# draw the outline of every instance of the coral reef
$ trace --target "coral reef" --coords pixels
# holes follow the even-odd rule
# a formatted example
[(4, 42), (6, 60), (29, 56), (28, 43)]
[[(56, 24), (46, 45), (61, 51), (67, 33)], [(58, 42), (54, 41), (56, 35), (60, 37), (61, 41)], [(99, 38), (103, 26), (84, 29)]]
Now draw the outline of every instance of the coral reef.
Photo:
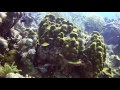
[(100, 70), (101, 72), (104, 66), (104, 63), (106, 59), (106, 49), (103, 38), (98, 32), (95, 31), (92, 33), (92, 37), (90, 38), (90, 42), (86, 43), (89, 44), (89, 45), (90, 46), (86, 45), (86, 50), (84, 52), (89, 58), (90, 62), (91, 60), (92, 66), (93, 67), (92, 70), (93, 71), (95, 76), (98, 76), (96, 75), (100, 73)]
[(89, 33), (93, 33), (91, 32), (95, 31), (101, 32), (102, 31), (104, 26), (105, 26), (105, 20), (100, 16), (96, 15), (92, 14), (94, 15), (90, 15), (86, 17), (86, 21), (84, 22), (85, 24), (85, 30)]
[(2, 18), (4, 17), (1, 17), (2, 21), (1, 20), (0, 31), (0, 36), (4, 37), (6, 40), (9, 34), (10, 36), (10, 30), (18, 21), (22, 16), (22, 13), (20, 12), (6, 12), (8, 13), (4, 13), (6, 17)]
[(0, 17), (2, 20), (2, 21), (0, 25), (0, 57), (1, 69), (1, 73), (3, 76), (8, 73), (11, 72), (15, 72), (13, 71), (17, 72), (14, 70), (17, 70), (17, 68), (13, 66), (13, 63), (15, 63), (15, 61), (17, 58), (17, 50), (15, 50), (14, 46), (15, 46), (17, 41), (21, 39), (23, 37), (20, 37), (19, 32), (16, 31), (12, 29), (14, 26), (22, 16), (22, 13), (20, 12), (1, 12), (1, 17)]
[[(105, 18), (104, 21), (105, 19), (105, 23), (99, 31), (104, 38), (106, 46), (106, 50), (107, 54), (105, 65), (101, 75), (99, 76), (102, 77), (109, 78), (113, 77), (111, 78), (116, 78), (116, 77), (118, 78), (120, 74), (119, 75), (120, 71), (119, 73), (119, 67), (120, 63), (119, 65), (120, 48), (120, 42), (119, 44), (120, 40), (120, 22), (119, 18), (118, 20), (110, 19), (112, 20)], [(86, 22), (85, 24), (86, 30), (88, 33), (92, 32), (89, 30), (95, 30), (91, 28), (95, 27), (95, 25), (91, 22), (88, 26)], [(93, 19), (94, 23), (96, 19), (95, 17), (94, 17), (90, 18)], [(97, 31), (98, 30), (97, 28), (101, 28), (99, 26), (97, 27), (95, 31)], [(97, 21), (95, 24), (99, 24)], [(99, 22), (101, 21), (99, 20), (98, 20)], [(89, 19), (88, 21), (90, 21)]]
[(117, 55), (111, 54), (113, 55), (107, 54), (110, 56), (107, 56), (108, 58), (106, 61), (107, 66), (110, 68), (113, 75), (112, 77), (114, 78), (118, 78), (120, 75), (120, 65), (119, 67), (120, 63), (120, 57)]
[[(47, 15), (41, 22), (39, 26), (38, 34), (39, 38), (39, 45), (37, 51), (37, 56), (34, 65), (38, 67), (38, 69), (41, 73), (43, 77), (51, 77), (55, 76), (56, 73), (61, 72), (62, 75), (66, 77), (97, 77), (102, 70), (104, 66), (104, 64), (106, 57), (106, 50), (103, 37), (97, 32), (93, 32), (90, 39), (88, 41), (78, 37), (78, 31), (77, 27), (73, 26), (73, 24), (67, 21), (62, 18), (55, 18), (55, 16), (53, 15)], [(84, 43), (82, 42), (86, 42), (86, 47), (84, 47)]]
[[(109, 24), (111, 23), (107, 24), (104, 28), (104, 32), (102, 32), (103, 37), (105, 38), (105, 42), (108, 44), (113, 44), (114, 45), (118, 44), (119, 40), (120, 32), (120, 27), (114, 23)], [(111, 38), (110, 36), (111, 34)]]
[(119, 18), (118, 20), (112, 20), (105, 18), (106, 24), (104, 27), (102, 32), (101, 33), (104, 38), (107, 48), (107, 58), (105, 64), (108, 66), (105, 68), (110, 68), (111, 70), (112, 78), (118, 78), (120, 74), (119, 75), (120, 71), (119, 73), (119, 68), (120, 62), (119, 64), (120, 49), (120, 45), (119, 41), (120, 43), (120, 37), (119, 39), (120, 35), (120, 22)]
[[(104, 65), (106, 58), (106, 47), (104, 43), (104, 39), (101, 35), (97, 30), (90, 34), (86, 32), (83, 32), (83, 30), (79, 30), (74, 24), (69, 21), (65, 20), (64, 18), (58, 17), (57, 18), (53, 15), (52, 14), (48, 15), (46, 15), (40, 23), (39, 25), (38, 32), (35, 26), (35, 28), (31, 28), (32, 23), (34, 19), (35, 18), (29, 18), (32, 17), (30, 13), (26, 15), (20, 12), (3, 12), (5, 13), (0, 13), (0, 64), (1, 62), (0, 69), (0, 76), (4, 78), (30, 78), (34, 77), (43, 78), (94, 78), (99, 77), (102, 71), (108, 71), (104, 69)], [(21, 22), (24, 18), (26, 22)], [(95, 29), (91, 29), (92, 31)]]
[(105, 40), (105, 43), (109, 45), (113, 45), (114, 46), (113, 50), (114, 54), (120, 55), (120, 49), (119, 51), (120, 47), (120, 42), (119, 44), (120, 40), (120, 28), (119, 24), (120, 26), (119, 21), (112, 21), (114, 22), (107, 23), (105, 27), (104, 28), (104, 32), (101, 33), (103, 36)]
[[(25, 76), (27, 72), (29, 75), (28, 71), (29, 71), (29, 73), (32, 68), (31, 62), (29, 61), (33, 60), (34, 56), (33, 55), (35, 54), (35, 50), (34, 49), (37, 42), (36, 39), (38, 37), (34, 36), (35, 31), (34, 33), (32, 30), (30, 30), (26, 29), (28, 33), (28, 36), (27, 34), (25, 38), (21, 31), (22, 30), (15, 29), (14, 27), (20, 19), (22, 17), (22, 13), (20, 12), (8, 12), (1, 15), (2, 20), (3, 19), (0, 26), (1, 31), (0, 34), (1, 38), (0, 36), (0, 55), (1, 71), (0, 73), (4, 78), (7, 73), (17, 73), (17, 69), (21, 69), (22, 71), (23, 72), (19, 72), (24, 75), (25, 72)], [(25, 57), (24, 53), (26, 53), (27, 51), (27, 55)], [(14, 68), (13, 64), (13, 62), (16, 66)], [(27, 69), (30, 68), (30, 70)], [(29, 56), (29, 60), (28, 58)], [(29, 62), (31, 63), (28, 63)]]
[(25, 75), (26, 73), (31, 76), (32, 74), (34, 77), (35, 71), (35, 69), (33, 65), (33, 61), (35, 57), (36, 51), (35, 49), (37, 45), (38, 40), (37, 42), (37, 35), (34, 33), (36, 32), (34, 32), (30, 29), (26, 29), (26, 32), (28, 32), (28, 35), (27, 35), (20, 40), (17, 44), (18, 44), (18, 48), (17, 48), (20, 58), (19, 62), (17, 62), (18, 67), (22, 69), (22, 75)]

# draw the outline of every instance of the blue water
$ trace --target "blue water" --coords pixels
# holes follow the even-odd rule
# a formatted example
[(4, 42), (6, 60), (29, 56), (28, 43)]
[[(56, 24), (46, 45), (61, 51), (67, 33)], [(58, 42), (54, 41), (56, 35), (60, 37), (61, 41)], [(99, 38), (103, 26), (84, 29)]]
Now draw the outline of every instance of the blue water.
[(120, 12), (84, 12), (82, 13), (86, 15), (86, 16), (91, 14), (95, 14), (99, 15), (103, 17), (108, 17), (110, 19), (117, 19), (116, 15), (116, 13), (118, 17), (119, 16), (120, 18)]

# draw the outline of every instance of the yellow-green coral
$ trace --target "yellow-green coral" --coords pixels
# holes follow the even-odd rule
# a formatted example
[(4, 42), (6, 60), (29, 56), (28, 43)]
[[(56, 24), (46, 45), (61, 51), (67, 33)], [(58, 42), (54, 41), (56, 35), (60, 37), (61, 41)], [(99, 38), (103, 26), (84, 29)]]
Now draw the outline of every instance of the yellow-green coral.
[(46, 42), (45, 41), (42, 45), (41, 43), (41, 46), (48, 46), (50, 44)]
[(104, 66), (104, 64), (106, 57), (106, 51), (105, 44), (102, 42), (104, 42), (102, 36), (100, 39), (100, 34), (97, 32), (93, 32), (92, 35), (91, 39), (92, 43), (89, 45), (88, 49), (86, 48), (85, 52), (87, 56), (88, 56), (90, 61), (92, 62), (93, 66), (93, 71), (96, 78), (100, 73)]
[[(53, 64), (54, 68), (50, 67), (45, 75), (51, 76), (54, 75), (55, 72), (60, 71), (61, 71), (67, 74), (68, 77), (76, 77), (74, 76), (81, 77), (96, 77), (99, 75), (103, 68), (105, 59), (106, 57), (106, 50), (103, 37), (97, 32), (93, 32), (93, 34), (91, 34), (91, 38), (89, 35), (90, 38), (78, 37), (82, 35), (80, 31), (78, 34), (78, 31), (77, 27), (73, 26), (73, 24), (63, 19), (58, 18), (54, 18), (50, 19), (51, 17), (51, 15), (47, 15), (42, 22), (40, 24), (39, 31), (38, 29), (40, 47), (39, 48), (38, 52), (39, 58), (36, 62), (37, 62), (41, 65), (43, 65), (47, 62), (50, 62), (48, 63)], [(43, 24), (47, 24), (45, 23), (50, 22), (49, 24), (50, 30), (46, 29), (49, 28)], [(45, 44), (46, 47), (43, 47), (45, 46), (41, 44), (46, 42), (50, 44)], [(56, 21), (57, 22), (52, 21), (52, 19)], [(44, 21), (46, 19), (48, 20)], [(79, 35), (80, 32), (81, 35)], [(83, 45), (86, 44), (86, 46)], [(54, 17), (53, 15), (52, 17)], [(53, 22), (55, 23), (52, 23)], [(54, 71), (51, 71), (52, 70)], [(53, 73), (50, 73), (51, 72)], [(70, 75), (72, 76), (69, 76)]]
[(19, 70), (15, 64), (16, 63), (12, 63), (12, 65), (10, 65), (7, 63), (5, 63), (4, 66), (0, 65), (0, 75), (3, 76), (4, 76), (9, 73), (17, 73), (21, 71), (22, 70)]
[(17, 60), (18, 55), (17, 50), (13, 50), (15, 49), (7, 51), (1, 56), (3, 56), (1, 60), (2, 65), (3, 64), (7, 62), (7, 63), (11, 64), (15, 61)]
[(102, 70), (102, 74), (103, 73), (109, 77), (110, 78), (114, 77), (114, 75), (111, 70), (110, 68), (105, 68)]

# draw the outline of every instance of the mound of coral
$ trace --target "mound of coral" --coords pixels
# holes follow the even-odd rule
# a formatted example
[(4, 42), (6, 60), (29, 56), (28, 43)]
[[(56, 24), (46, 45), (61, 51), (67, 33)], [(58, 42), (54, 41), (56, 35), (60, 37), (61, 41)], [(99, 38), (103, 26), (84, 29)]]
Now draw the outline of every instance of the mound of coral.
[(85, 77), (83, 78), (92, 77), (96, 77), (99, 75), (103, 68), (106, 57), (106, 48), (105, 46), (103, 37), (97, 32), (93, 32), (90, 36), (89, 38), (82, 38), (78, 37), (78, 29), (71, 23), (62, 18), (55, 18), (55, 16), (53, 15), (47, 15), (41, 22), (39, 26), (38, 35), (39, 33), (39, 45), (37, 51), (37, 56), (35, 62), (35, 66), (39, 67), (38, 69), (41, 73), (43, 77), (54, 77), (58, 76), (71, 77)]

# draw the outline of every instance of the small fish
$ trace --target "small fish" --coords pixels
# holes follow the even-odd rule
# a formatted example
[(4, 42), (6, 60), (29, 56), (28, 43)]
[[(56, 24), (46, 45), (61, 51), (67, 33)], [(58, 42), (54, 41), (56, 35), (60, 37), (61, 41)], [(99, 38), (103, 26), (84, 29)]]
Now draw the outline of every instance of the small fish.
[(23, 23), (21, 22), (26, 22), (26, 20), (25, 21), (24, 19), (19, 22)]
[(42, 73), (46, 73), (47, 71), (47, 69), (43, 67), (39, 67), (39, 69)]
[(52, 65), (50, 64), (45, 64), (44, 67), (48, 67)]

